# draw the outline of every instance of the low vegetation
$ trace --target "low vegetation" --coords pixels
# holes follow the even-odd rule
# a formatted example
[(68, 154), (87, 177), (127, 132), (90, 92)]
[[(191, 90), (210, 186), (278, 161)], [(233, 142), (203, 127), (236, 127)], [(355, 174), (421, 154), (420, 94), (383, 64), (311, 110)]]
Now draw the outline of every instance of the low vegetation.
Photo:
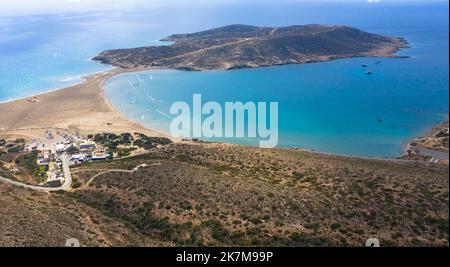
[[(75, 189), (70, 192), (61, 191), (46, 195), (0, 184), (0, 230), (6, 234), (1, 237), (0, 244), (19, 245), (59, 245), (66, 236), (79, 238), (83, 245), (192, 246), (362, 246), (369, 237), (377, 237), (383, 246), (448, 246), (448, 228), (449, 194), (448, 165), (430, 164), (423, 162), (360, 159), (318, 154), (286, 149), (262, 149), (221, 144), (185, 141), (174, 143), (133, 134), (127, 137), (120, 135), (96, 136), (102, 142), (127, 142), (128, 146), (136, 146), (136, 139), (151, 145), (145, 154), (115, 160), (84, 164), (72, 168)], [(12, 226), (21, 225), (23, 230)]]
[(149, 150), (156, 147), (160, 145), (166, 145), (172, 142), (170, 139), (161, 137), (149, 137), (143, 134), (139, 133), (124, 133), (119, 135), (112, 133), (100, 133), (102, 134), (89, 135), (88, 138), (105, 147), (109, 149), (113, 153), (119, 157), (129, 156), (131, 152), (139, 148), (141, 148), (145, 150)]
[(368, 237), (378, 237), (385, 246), (413, 245), (441, 246), (448, 245), (448, 175), (448, 166), (432, 166), (411, 162), (372, 160), (321, 155), (289, 150), (264, 150), (209, 143), (177, 143), (152, 150), (147, 154), (136, 157), (77, 168), (76, 175), (79, 181), (85, 181), (97, 173), (96, 169), (130, 169), (137, 165), (145, 163), (148, 167), (133, 173), (107, 173), (98, 175), (89, 187), (67, 195), (101, 212), (106, 216), (127, 222), (130, 226), (144, 236), (158, 241), (181, 246), (230, 246), (234, 245), (245, 246), (255, 245), (260, 246), (361, 246)]

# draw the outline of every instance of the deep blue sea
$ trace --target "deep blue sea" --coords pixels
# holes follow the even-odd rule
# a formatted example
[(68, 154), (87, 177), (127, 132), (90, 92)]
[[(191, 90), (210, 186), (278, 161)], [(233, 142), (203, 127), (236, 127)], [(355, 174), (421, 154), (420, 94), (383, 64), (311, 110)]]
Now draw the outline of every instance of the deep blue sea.
[[(279, 101), (279, 147), (301, 147), (326, 152), (349, 155), (391, 157), (400, 155), (405, 143), (448, 117), (449, 73), (448, 51), (449, 47), (448, 2), (423, 4), (405, 3), (311, 4), (287, 2), (258, 4), (258, 0), (245, 3), (146, 7), (130, 10), (13, 17), (0, 17), (0, 102), (80, 82), (80, 75), (105, 70), (109, 67), (88, 60), (101, 51), (106, 49), (158, 44), (158, 39), (173, 33), (191, 32), (229, 24), (239, 23), (266, 26), (282, 26), (311, 23), (350, 25), (370, 32), (405, 37), (412, 47), (399, 52), (411, 58), (360, 58), (337, 60), (330, 62), (227, 71), (190, 72), (167, 70), (150, 71), (116, 76), (107, 82), (106, 93), (114, 106), (128, 117), (149, 127), (167, 131), (170, 120), (169, 107), (175, 101), (192, 102), (192, 93), (201, 93), (204, 101)], [(255, 145), (258, 140), (240, 139), (224, 139), (228, 142)], [(360, 64), (367, 64), (374, 75), (368, 76)]]

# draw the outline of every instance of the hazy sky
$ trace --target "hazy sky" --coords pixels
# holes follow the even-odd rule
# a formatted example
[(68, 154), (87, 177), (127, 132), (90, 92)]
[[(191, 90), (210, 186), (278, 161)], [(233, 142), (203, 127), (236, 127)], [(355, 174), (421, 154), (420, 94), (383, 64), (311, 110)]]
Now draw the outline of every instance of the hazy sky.
[[(0, 15), (34, 14), (54, 12), (82, 11), (120, 9), (120, 10), (133, 9), (140, 5), (151, 6), (190, 5), (200, 4), (205, 5), (219, 5), (252, 1), (259, 4), (261, 0), (176, 0), (0, 0)], [(372, 2), (374, 5), (377, 2), (428, 2), (431, 0), (319, 0), (320, 1), (343, 2)], [(318, 0), (282, 0), (282, 1), (305, 2), (317, 2)], [(281, 0), (273, 0), (277, 2)], [(270, 0), (262, 0), (266, 1)]]

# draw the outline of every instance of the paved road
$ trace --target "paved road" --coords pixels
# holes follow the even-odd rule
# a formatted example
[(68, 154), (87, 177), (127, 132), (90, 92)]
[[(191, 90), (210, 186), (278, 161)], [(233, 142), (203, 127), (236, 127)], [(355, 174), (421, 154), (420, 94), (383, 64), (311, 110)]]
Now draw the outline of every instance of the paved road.
[(63, 154), (60, 158), (61, 158), (63, 171), (65, 179), (65, 180), (64, 184), (60, 186), (58, 190), (67, 190), (71, 188), (72, 183), (72, 179), (70, 170), (69, 165), (69, 157), (67, 154)]
[(0, 181), (4, 182), (18, 186), (28, 189), (35, 190), (50, 192), (50, 191), (67, 190), (71, 188), (72, 183), (72, 179), (69, 166), (69, 160), (68, 156), (64, 154), (64, 155), (61, 156), (63, 171), (65, 178), (65, 180), (64, 184), (58, 187), (49, 187), (30, 185), (8, 179), (0, 176)]

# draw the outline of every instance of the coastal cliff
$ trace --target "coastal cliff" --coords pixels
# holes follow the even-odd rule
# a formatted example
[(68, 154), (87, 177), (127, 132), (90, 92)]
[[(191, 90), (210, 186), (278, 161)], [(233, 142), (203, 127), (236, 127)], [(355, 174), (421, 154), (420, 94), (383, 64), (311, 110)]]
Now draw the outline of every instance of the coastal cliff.
[(448, 163), (449, 153), (449, 122), (448, 120), (443, 123), (435, 127), (429, 131), (425, 136), (416, 138), (406, 146), (406, 154), (403, 158), (407, 159), (422, 160), (446, 160)]
[(393, 57), (395, 52), (408, 45), (404, 39), (396, 37), (388, 37), (362, 31), (355, 28), (344, 26), (329, 26), (313, 24), (306, 25), (283, 27), (260, 27), (244, 25), (232, 25), (189, 34), (175, 34), (161, 40), (170, 41), (172, 45), (158, 46), (151, 46), (127, 49), (107, 50), (92, 59), (121, 68), (153, 67), (194, 70), (249, 68), (265, 66), (289, 64), (296, 64), (325, 61), (340, 58), (373, 56), (380, 57)]

